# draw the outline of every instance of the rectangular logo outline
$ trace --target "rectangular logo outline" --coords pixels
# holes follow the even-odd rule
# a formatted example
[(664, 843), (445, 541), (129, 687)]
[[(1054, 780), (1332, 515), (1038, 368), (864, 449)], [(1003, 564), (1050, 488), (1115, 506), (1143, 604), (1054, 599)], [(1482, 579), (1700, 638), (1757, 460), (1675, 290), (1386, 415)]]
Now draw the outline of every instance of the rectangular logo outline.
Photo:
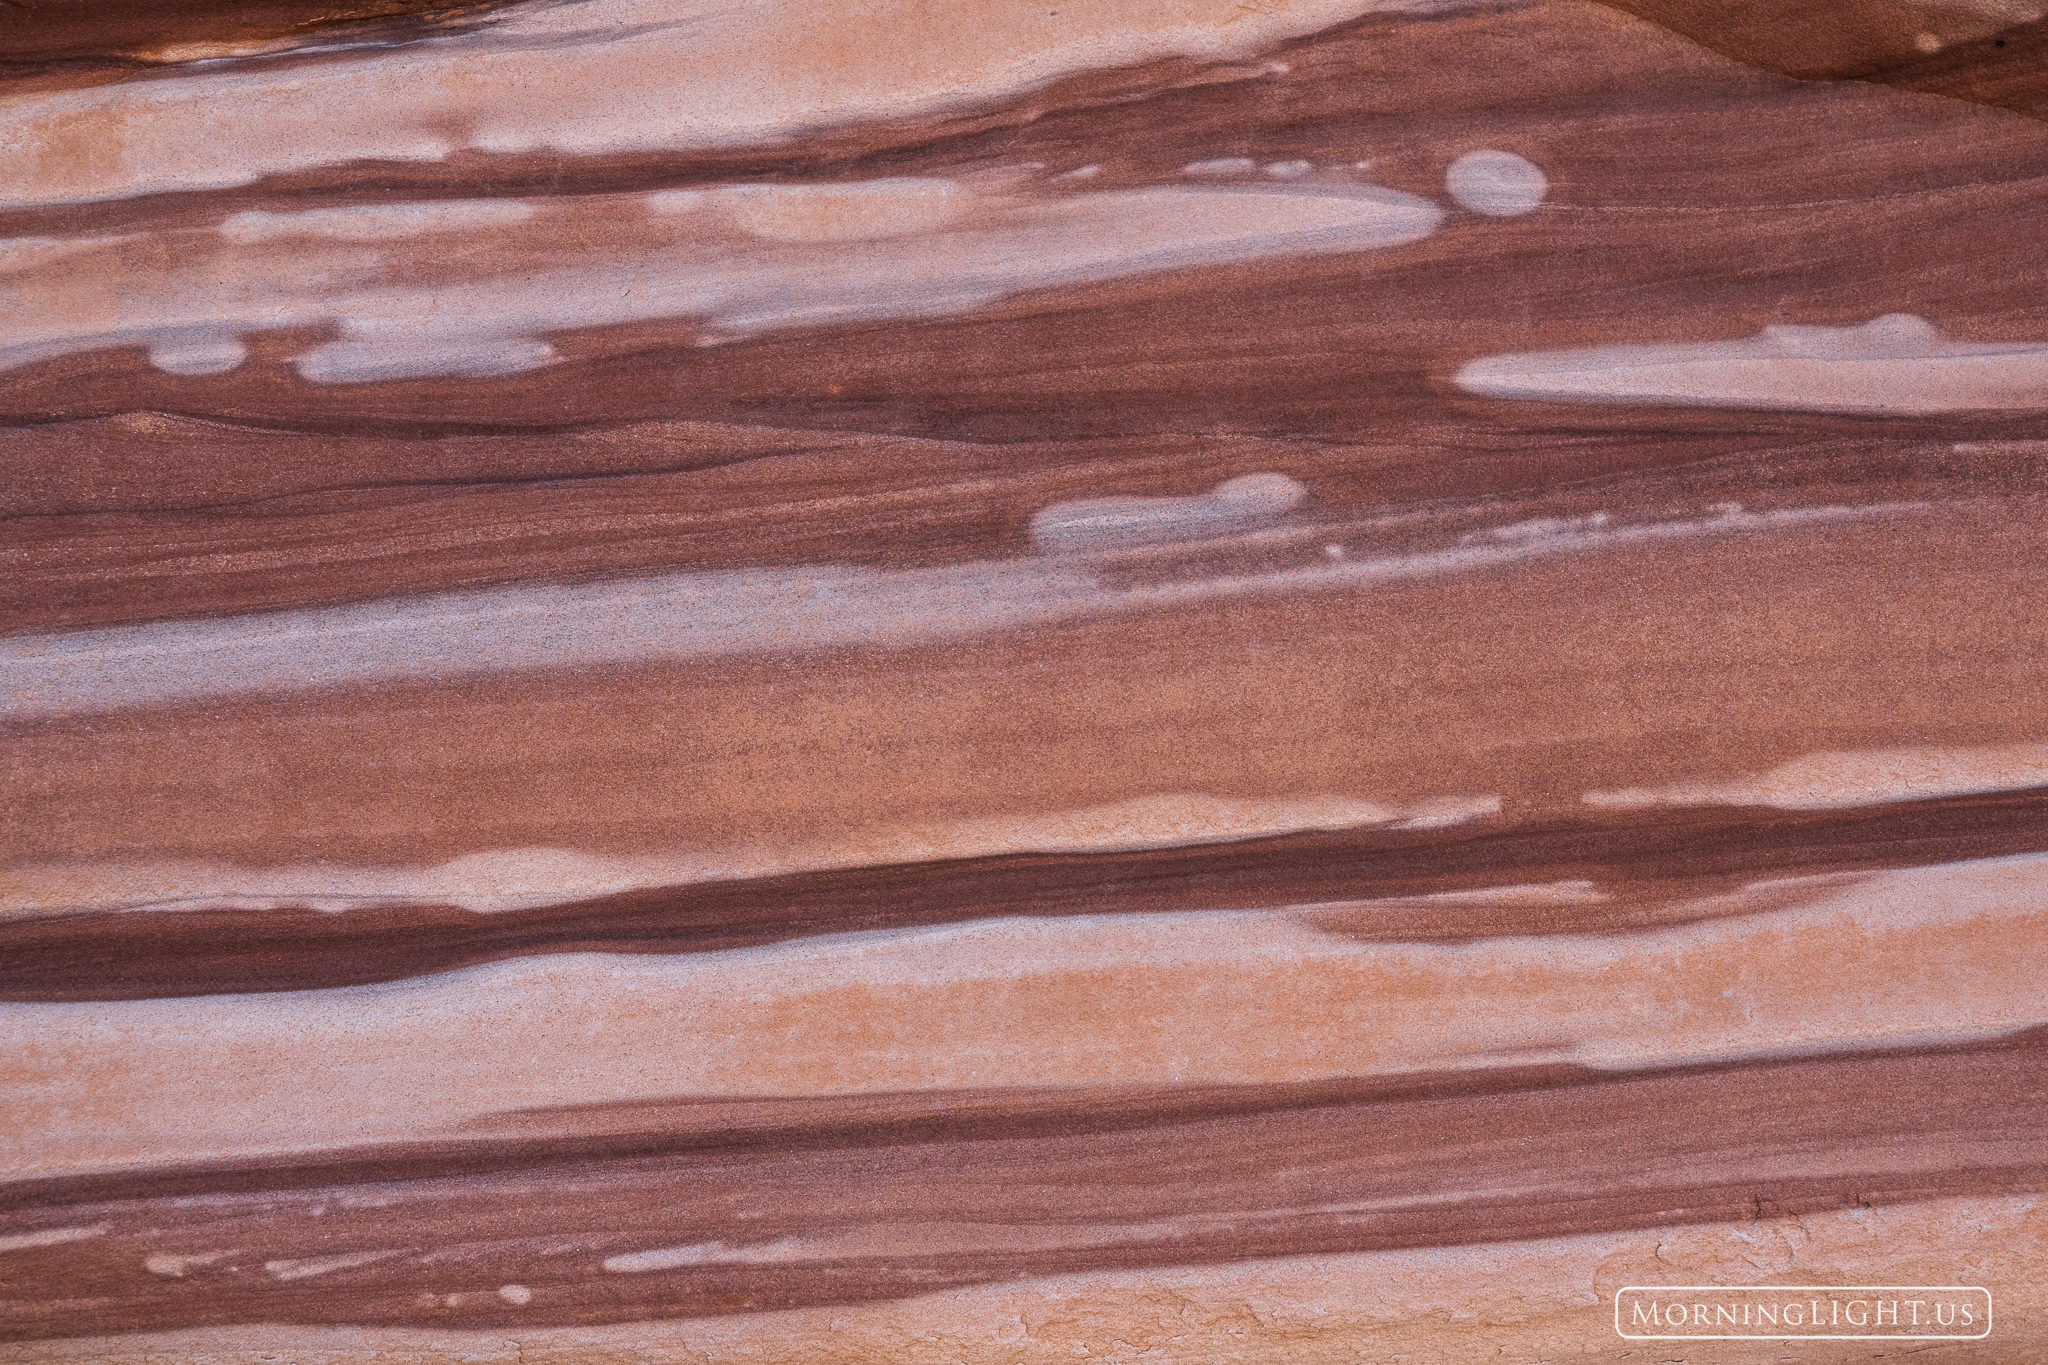
[[(1615, 1291), (1614, 1326), (1618, 1336), (1626, 1340), (1945, 1340), (1983, 1340), (1990, 1335), (1995, 1318), (1992, 1292), (1988, 1287), (1971, 1285), (1925, 1285), (1903, 1286), (1870, 1285), (1821, 1286), (1773, 1285), (1625, 1285)], [(1983, 1293), (1986, 1297), (1987, 1313), (1984, 1331), (1971, 1336), (1949, 1334), (1921, 1335), (1896, 1333), (1867, 1335), (1766, 1333), (1721, 1335), (1671, 1334), (1653, 1335), (1630, 1334), (1622, 1330), (1620, 1314), (1623, 1296), (1631, 1292), (1654, 1291), (1663, 1293), (1760, 1291), (1779, 1295), (1808, 1288), (1827, 1290), (1831, 1296), (1837, 1292), (1868, 1290), (1962, 1291)]]

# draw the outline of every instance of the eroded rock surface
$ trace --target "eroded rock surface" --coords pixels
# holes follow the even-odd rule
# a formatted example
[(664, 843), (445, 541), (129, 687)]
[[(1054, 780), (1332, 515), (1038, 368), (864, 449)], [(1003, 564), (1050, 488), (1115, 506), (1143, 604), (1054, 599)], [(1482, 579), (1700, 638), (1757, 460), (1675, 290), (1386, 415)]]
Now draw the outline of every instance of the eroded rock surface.
[[(1382, 3), (928, 4), (74, 5), (0, 7), (0, 1361), (1552, 1361), (2034, 1361), (2048, 1346), (2039, 1191), (2048, 1172), (2048, 252), (2043, 15), (2019, 4)], [(1996, 1326), (1975, 1340), (1628, 1340), (1615, 1325), (1624, 1286), (1984, 1285)]]

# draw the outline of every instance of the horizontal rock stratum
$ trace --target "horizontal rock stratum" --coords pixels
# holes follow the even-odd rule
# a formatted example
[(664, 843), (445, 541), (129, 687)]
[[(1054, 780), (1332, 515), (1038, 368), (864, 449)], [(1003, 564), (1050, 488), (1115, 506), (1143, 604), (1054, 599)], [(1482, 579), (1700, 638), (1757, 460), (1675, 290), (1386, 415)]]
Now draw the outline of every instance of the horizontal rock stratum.
[[(2024, 6), (1839, 2), (1793, 15), (1673, 0), (740, 6), (661, 0), (323, 7), (291, 0), (0, 7), (0, 1362), (1036, 1363), (1866, 1362), (1881, 1352), (2017, 1365), (2047, 1350), (2048, 1006), (2048, 253), (2048, 20)], [(1631, 1341), (1615, 1326), (1619, 1292), (1729, 1286), (1976, 1286), (1995, 1319), (1974, 1341)]]

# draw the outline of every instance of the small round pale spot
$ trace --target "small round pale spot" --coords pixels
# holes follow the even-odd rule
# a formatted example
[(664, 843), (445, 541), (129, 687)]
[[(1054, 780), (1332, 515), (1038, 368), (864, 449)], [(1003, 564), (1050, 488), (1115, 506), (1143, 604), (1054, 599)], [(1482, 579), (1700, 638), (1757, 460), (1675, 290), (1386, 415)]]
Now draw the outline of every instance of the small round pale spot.
[(1922, 32), (1915, 35), (1914, 44), (1917, 50), (1925, 54), (1932, 54), (1940, 52), (1944, 45), (1942, 41), (1937, 35), (1926, 32)]
[(1533, 162), (1515, 154), (1494, 149), (1485, 149), (1465, 154), (1452, 163), (1446, 174), (1446, 187), (1454, 201), (1467, 210), (1487, 216), (1518, 216), (1533, 211), (1543, 202), (1548, 190), (1547, 176)]
[(524, 1306), (532, 1301), (533, 1293), (527, 1286), (516, 1284), (508, 1284), (500, 1287), (497, 1291), (498, 1296), (506, 1302), (515, 1306)]

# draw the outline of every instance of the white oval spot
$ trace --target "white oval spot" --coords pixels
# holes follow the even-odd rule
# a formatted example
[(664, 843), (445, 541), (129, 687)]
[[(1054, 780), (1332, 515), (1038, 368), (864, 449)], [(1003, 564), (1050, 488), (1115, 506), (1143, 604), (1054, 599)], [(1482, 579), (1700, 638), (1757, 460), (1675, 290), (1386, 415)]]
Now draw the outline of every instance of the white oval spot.
[(177, 1255), (161, 1253), (149, 1255), (144, 1262), (145, 1271), (154, 1275), (172, 1278), (183, 1278), (193, 1266), (202, 1266), (218, 1259), (223, 1253), (216, 1252), (208, 1255)]
[(497, 1291), (498, 1296), (506, 1302), (516, 1306), (523, 1306), (529, 1303), (533, 1297), (532, 1292), (528, 1287), (517, 1284), (508, 1284), (500, 1287)]
[(602, 1263), (603, 1270), (613, 1273), (646, 1273), (708, 1263), (716, 1263), (729, 1258), (723, 1242), (712, 1242), (622, 1254), (607, 1258)]
[(247, 358), (246, 347), (238, 340), (232, 337), (163, 342), (150, 348), (149, 357), (151, 364), (160, 371), (187, 376), (201, 376), (225, 373), (239, 367)]
[(358, 383), (430, 377), (489, 378), (518, 373), (551, 364), (561, 357), (550, 344), (536, 339), (485, 335), (473, 337), (401, 337), (373, 340), (335, 340), (296, 357), (292, 363), (301, 377), (312, 383)]
[(1308, 495), (1304, 485), (1278, 472), (1262, 472), (1230, 479), (1204, 495), (1173, 497), (1105, 497), (1062, 503), (1043, 509), (1033, 518), (1032, 535), (1039, 550), (1050, 553), (1089, 553), (1233, 534), (1258, 527), (1298, 506)]
[(1287, 475), (1275, 472), (1259, 472), (1231, 479), (1217, 486), (1209, 496), (1233, 507), (1270, 514), (1285, 512), (1300, 504), (1308, 495), (1304, 485)]
[(1446, 187), (1454, 201), (1467, 210), (1489, 216), (1518, 216), (1536, 209), (1544, 200), (1548, 187), (1547, 177), (1533, 162), (1512, 153), (1486, 148), (1462, 156), (1452, 163), (1446, 174)]
[(1200, 177), (1233, 176), (1248, 174), (1255, 169), (1256, 164), (1251, 158), (1239, 157), (1225, 157), (1189, 163), (1183, 167), (1183, 175)]

